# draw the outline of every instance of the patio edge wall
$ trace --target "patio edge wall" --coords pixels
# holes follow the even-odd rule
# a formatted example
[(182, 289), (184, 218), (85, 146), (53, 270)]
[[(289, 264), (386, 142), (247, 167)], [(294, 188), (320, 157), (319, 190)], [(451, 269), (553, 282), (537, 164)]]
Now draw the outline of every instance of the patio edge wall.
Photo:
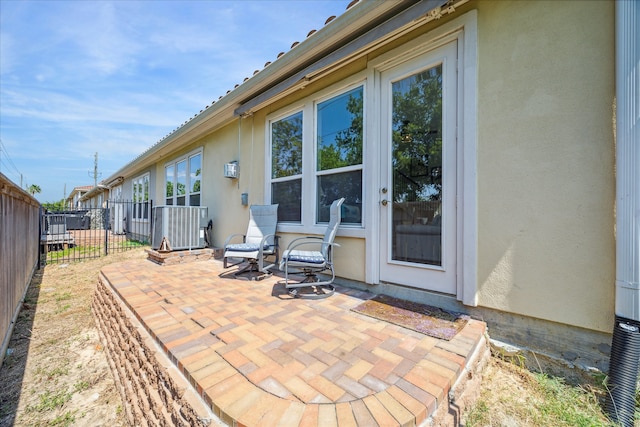
[(121, 395), (125, 412), (129, 423), (136, 426), (159, 425), (190, 426), (209, 426), (214, 416), (201, 401), (175, 366), (156, 345), (132, 314), (114, 295), (101, 273), (98, 281), (92, 305), (95, 321), (106, 349), (107, 358), (117, 386)]

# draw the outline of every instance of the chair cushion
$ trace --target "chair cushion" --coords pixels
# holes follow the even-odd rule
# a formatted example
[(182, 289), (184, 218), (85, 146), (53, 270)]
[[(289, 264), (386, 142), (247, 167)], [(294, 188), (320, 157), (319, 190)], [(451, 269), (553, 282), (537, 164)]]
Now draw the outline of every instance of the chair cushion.
[[(254, 252), (259, 250), (259, 244), (241, 243), (237, 244), (228, 244), (225, 248), (225, 250), (228, 250), (240, 252)], [(268, 250), (270, 249), (270, 245), (264, 245), (263, 250)]]
[(316, 251), (300, 251), (294, 250), (283, 255), (283, 260), (287, 260), (292, 262), (296, 262), (314, 264), (318, 264), (320, 265), (325, 263), (325, 259), (320, 252)]

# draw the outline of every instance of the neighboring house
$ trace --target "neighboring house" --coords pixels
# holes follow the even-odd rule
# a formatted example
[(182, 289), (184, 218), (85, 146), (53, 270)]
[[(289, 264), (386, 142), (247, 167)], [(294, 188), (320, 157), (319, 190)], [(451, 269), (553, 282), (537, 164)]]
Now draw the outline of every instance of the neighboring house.
[[(117, 182), (123, 198), (143, 203), (135, 218), (145, 221), (149, 214), (144, 204), (206, 206), (214, 225), (214, 244), (219, 247), (229, 234), (247, 229), (248, 209), (241, 201), (244, 192), (250, 204), (280, 204), (278, 232), (284, 245), (301, 234), (321, 234), (328, 219), (327, 207), (335, 198), (346, 197), (343, 223), (337, 236), (336, 271), (344, 284), (467, 312), (487, 320), (491, 336), (582, 365), (606, 366), (614, 317), (616, 280), (614, 103), (616, 95), (616, 3), (608, 1), (458, 1), (385, 2), (360, 1), (200, 112), (102, 183)], [(240, 172), (237, 180), (224, 177), (225, 164), (236, 162)], [(638, 29), (630, 28), (621, 37), (636, 39)]]
[(84, 195), (88, 192), (93, 189), (93, 186), (89, 185), (85, 186), (79, 186), (74, 188), (69, 195), (65, 200), (65, 207), (68, 209), (79, 209), (83, 207), (82, 199)]
[(80, 202), (84, 208), (106, 208), (106, 202), (109, 198), (109, 188), (101, 184), (97, 184), (99, 185), (93, 187), (80, 198)]

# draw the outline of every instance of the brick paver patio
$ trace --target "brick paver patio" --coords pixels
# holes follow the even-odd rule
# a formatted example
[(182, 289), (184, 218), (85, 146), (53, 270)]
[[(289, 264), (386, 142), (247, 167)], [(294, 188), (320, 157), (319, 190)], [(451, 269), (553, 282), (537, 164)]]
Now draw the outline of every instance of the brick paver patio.
[(110, 265), (102, 269), (101, 282), (121, 299), (188, 381), (205, 404), (223, 421), (231, 425), (262, 426), (272, 425), (295, 426), (359, 425), (368, 426), (421, 425), (437, 411), (446, 413), (452, 386), (470, 376), (471, 364), (486, 357), (485, 323), (473, 319), (450, 341), (440, 340), (388, 323), (355, 313), (351, 309), (375, 294), (338, 286), (334, 296), (319, 300), (292, 299), (286, 292), (281, 277), (275, 276), (258, 282), (233, 278), (234, 267), (225, 271), (218, 259), (173, 265), (158, 265), (147, 260)]

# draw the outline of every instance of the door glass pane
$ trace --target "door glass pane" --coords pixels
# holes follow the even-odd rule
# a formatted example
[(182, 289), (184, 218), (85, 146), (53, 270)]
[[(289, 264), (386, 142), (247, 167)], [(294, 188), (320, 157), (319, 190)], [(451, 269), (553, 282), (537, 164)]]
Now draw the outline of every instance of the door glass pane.
[(392, 228), (392, 259), (400, 261), (440, 266), (442, 262), (441, 250), (442, 246), (442, 193), (442, 66), (440, 65), (396, 82), (392, 84), (393, 105), (392, 110)]

